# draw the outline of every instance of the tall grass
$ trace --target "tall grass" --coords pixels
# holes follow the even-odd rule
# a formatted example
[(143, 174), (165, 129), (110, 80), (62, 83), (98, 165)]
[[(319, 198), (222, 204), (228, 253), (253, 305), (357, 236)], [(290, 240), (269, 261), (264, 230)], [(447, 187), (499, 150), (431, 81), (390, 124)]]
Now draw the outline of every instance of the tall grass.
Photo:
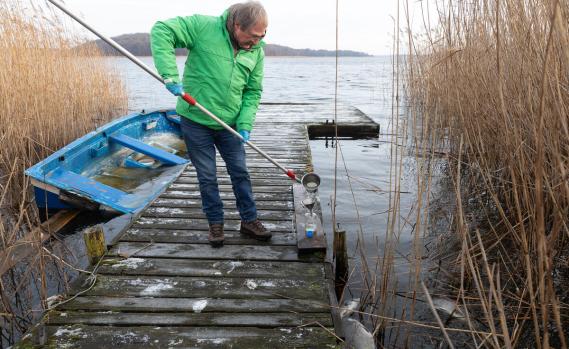
[(488, 347), (534, 346), (538, 348), (567, 347), (569, 297), (565, 285), (568, 276), (569, 200), (569, 0), (483, 0), (461, 1), (442, 0), (423, 2), (438, 10), (438, 19), (424, 20), (429, 26), (422, 36), (410, 36), (409, 76), (407, 89), (417, 116), (421, 121), (420, 135), (430, 151), (449, 153), (449, 175), (454, 180), (455, 202), (452, 230), (439, 246), (438, 257), (452, 277), (442, 288), (456, 298), (465, 309), (469, 326), (474, 330), (483, 327), (491, 335), (472, 334), (472, 341), (477, 345)]
[[(14, 244), (22, 234), (38, 224), (38, 217), (33, 200), (29, 181), (23, 174), (25, 169), (73, 140), (125, 111), (127, 102), (125, 89), (120, 79), (106, 64), (105, 60), (95, 48), (76, 48), (81, 39), (67, 29), (64, 22), (44, 8), (33, 7), (33, 3), (21, 0), (0, 1), (0, 208), (0, 247), (5, 249)], [(39, 258), (23, 273), (9, 275), (8, 282), (5, 276), (1, 285), (2, 289), (4, 328), (3, 337), (8, 339), (10, 330), (22, 330), (26, 322), (24, 318), (17, 319), (13, 305), (14, 292), (23, 294), (27, 281), (23, 279), (32, 275), (42, 280), (35, 285), (40, 289), (45, 286), (43, 270), (46, 259)], [(36, 256), (42, 255), (42, 250), (38, 250)], [(25, 317), (26, 313), (19, 312)]]

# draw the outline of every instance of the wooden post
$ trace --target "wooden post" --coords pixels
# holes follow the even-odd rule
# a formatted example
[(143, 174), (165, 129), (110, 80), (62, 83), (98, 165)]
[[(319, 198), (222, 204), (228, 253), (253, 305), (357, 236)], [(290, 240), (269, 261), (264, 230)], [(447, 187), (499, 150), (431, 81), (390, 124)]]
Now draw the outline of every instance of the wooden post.
[(348, 275), (348, 258), (346, 240), (346, 233), (344, 230), (334, 229), (334, 248), (335, 270), (335, 286), (337, 298), (341, 299), (344, 288), (347, 281)]
[(87, 256), (91, 265), (95, 265), (99, 260), (107, 251), (103, 229), (101, 225), (97, 225), (93, 227), (87, 228), (83, 235), (86, 247)]

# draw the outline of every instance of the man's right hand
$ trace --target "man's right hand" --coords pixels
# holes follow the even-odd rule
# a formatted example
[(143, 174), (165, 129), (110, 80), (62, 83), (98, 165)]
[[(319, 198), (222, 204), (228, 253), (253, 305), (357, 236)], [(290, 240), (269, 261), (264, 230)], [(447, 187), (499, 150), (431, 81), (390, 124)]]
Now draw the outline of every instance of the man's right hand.
[(165, 85), (169, 92), (176, 96), (180, 96), (183, 95), (184, 91), (183, 90), (183, 85), (180, 83), (171, 81), (167, 81)]

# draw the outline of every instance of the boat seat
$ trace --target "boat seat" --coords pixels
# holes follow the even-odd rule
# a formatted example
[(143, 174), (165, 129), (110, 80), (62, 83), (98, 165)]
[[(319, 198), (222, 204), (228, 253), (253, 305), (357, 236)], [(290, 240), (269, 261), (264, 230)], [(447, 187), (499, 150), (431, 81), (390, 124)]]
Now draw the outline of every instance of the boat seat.
[(114, 142), (121, 145), (148, 156), (158, 160), (166, 165), (179, 165), (188, 163), (188, 160), (176, 155), (170, 153), (166, 151), (149, 145), (131, 137), (121, 134), (117, 135), (112, 135), (108, 137), (110, 142)]
[(93, 197), (99, 198), (99, 202), (112, 207), (117, 203), (124, 199), (128, 194), (122, 191), (109, 186), (87, 177), (78, 174), (60, 167), (49, 173), (46, 177), (52, 181), (58, 182), (58, 186), (62, 189), (73, 193), (82, 195), (87, 194)]

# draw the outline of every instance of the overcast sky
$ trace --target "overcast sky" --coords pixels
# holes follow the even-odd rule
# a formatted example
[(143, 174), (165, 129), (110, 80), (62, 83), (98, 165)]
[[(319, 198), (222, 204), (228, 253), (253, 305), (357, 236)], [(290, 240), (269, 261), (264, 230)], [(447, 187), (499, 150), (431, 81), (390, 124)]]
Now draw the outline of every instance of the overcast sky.
[[(155, 21), (178, 16), (187, 16), (195, 13), (218, 16), (231, 4), (240, 1), (212, 0), (65, 0), (65, 4), (71, 10), (82, 15), (83, 19), (108, 36), (139, 32), (148, 32)], [(269, 25), (265, 42), (299, 48), (325, 49), (333, 50), (335, 46), (335, 0), (261, 0), (269, 15)], [(372, 54), (391, 54), (394, 29), (393, 20), (396, 16), (397, 0), (340, 0), (339, 41), (340, 49), (363, 51)]]

